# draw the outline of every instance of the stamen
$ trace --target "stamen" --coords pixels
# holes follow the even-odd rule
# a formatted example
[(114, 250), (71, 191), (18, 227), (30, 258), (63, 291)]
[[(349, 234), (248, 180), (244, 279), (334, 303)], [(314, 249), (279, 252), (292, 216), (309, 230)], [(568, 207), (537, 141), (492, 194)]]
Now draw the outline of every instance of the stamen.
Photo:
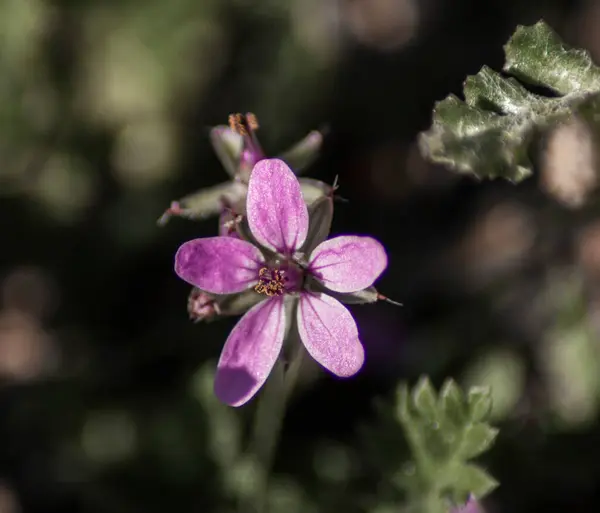
[(244, 216), (236, 211), (233, 206), (230, 200), (225, 196), (223, 196), (220, 198), (222, 213), (226, 213), (230, 215), (231, 219), (223, 223), (223, 227), (227, 230), (227, 234), (230, 235), (237, 230), (237, 226), (243, 221)]
[(259, 274), (259, 282), (255, 287), (255, 291), (260, 294), (264, 294), (270, 297), (283, 295), (285, 288), (285, 283), (288, 278), (284, 276), (284, 272), (276, 269), (269, 270), (269, 269), (265, 267), (260, 269)]
[(227, 234), (230, 235), (236, 231), (237, 230), (237, 226), (241, 223), (243, 219), (243, 215), (239, 214), (236, 214), (232, 212), (233, 217), (234, 218), (230, 220), (223, 223), (223, 227), (227, 230)]
[(244, 136), (248, 135), (259, 128), (257, 117), (252, 113), (248, 113), (245, 115), (239, 113), (229, 115), (228, 121), (230, 129), (240, 135)]
[(250, 129), (250, 130), (255, 131), (259, 128), (259, 125), (258, 120), (255, 114), (251, 113), (247, 113), (246, 116), (246, 120), (247, 124)]

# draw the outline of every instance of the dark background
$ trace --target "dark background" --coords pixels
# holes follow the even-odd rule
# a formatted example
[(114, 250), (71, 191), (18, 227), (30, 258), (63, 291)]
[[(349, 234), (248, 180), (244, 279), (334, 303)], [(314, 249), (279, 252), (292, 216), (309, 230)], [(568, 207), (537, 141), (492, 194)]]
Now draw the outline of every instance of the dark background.
[(450, 375), (461, 383), (493, 386), (495, 424), (502, 428), (497, 445), (481, 460), (502, 485), (484, 503), (489, 512), (595, 511), (599, 505), (600, 296), (595, 288), (600, 274), (600, 216), (594, 203), (575, 209), (542, 189), (539, 173), (517, 186), (502, 181), (480, 182), (423, 162), (416, 146), (416, 134), (429, 126), (433, 104), (452, 92), (460, 95), (462, 80), (485, 64), (500, 70), (503, 60), (502, 47), (518, 24), (531, 24), (543, 17), (568, 43), (586, 48), (600, 61), (600, 2), (461, 0), (64, 0), (0, 0), (0, 513), (103, 513), (228, 511), (246, 482), (232, 464), (254, 406), (230, 410), (212, 396), (212, 374), (219, 351), (236, 319), (193, 325), (186, 316), (187, 286), (172, 273), (174, 252), (184, 240), (216, 233), (216, 219), (200, 223), (176, 219), (160, 229), (155, 222), (172, 199), (227, 179), (206, 137), (210, 126), (225, 123), (229, 112), (255, 112), (261, 124), (259, 138), (272, 156), (314, 128), (329, 127), (322, 154), (306, 174), (330, 182), (339, 174), (341, 194), (350, 202), (337, 204), (332, 233), (362, 233), (376, 236), (388, 249), (391, 264), (377, 285), (382, 293), (405, 304), (401, 309), (385, 303), (353, 307), (367, 352), (367, 368), (353, 380), (338, 380), (322, 373), (299, 388), (291, 403), (276, 464), (275, 499), (282, 512), (376, 511), (378, 485), (384, 477), (366, 463), (357, 427), (374, 421), (373, 398), (391, 401), (398, 381), (428, 373), (437, 386)]

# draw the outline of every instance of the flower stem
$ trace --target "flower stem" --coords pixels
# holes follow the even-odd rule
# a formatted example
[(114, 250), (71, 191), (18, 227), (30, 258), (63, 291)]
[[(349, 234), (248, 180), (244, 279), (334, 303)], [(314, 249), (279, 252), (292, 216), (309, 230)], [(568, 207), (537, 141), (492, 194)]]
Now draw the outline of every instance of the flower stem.
[(252, 498), (252, 513), (262, 513), (266, 512), (269, 477), (280, 437), (288, 399), (295, 384), (301, 364), (302, 356), (302, 351), (296, 355), (290, 367), (286, 371), (283, 360), (278, 359), (263, 389), (257, 405), (252, 435), (251, 450), (255, 457), (258, 464), (255, 493)]

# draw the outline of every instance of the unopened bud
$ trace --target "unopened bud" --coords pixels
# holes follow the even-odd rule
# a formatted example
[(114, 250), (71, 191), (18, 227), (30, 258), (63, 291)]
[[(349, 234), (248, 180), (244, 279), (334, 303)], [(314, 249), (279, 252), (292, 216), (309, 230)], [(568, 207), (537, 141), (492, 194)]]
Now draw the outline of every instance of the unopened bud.
[(178, 202), (173, 201), (170, 206), (162, 215), (158, 220), (157, 223), (160, 226), (164, 226), (169, 220), (173, 216), (177, 216), (182, 214), (182, 210)]
[(188, 312), (190, 319), (194, 322), (211, 319), (220, 313), (219, 307), (213, 296), (197, 288), (193, 288), (188, 299)]

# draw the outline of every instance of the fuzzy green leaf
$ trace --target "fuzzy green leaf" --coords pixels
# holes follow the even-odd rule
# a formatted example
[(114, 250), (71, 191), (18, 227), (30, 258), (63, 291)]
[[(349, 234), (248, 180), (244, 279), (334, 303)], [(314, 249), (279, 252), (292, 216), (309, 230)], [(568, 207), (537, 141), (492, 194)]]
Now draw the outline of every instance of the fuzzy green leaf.
[(428, 377), (424, 376), (419, 379), (419, 380), (413, 391), (413, 399), (416, 410), (427, 420), (433, 422), (437, 421), (438, 414), (436, 393)]
[(466, 398), (454, 380), (448, 379), (443, 385), (439, 396), (440, 406), (447, 419), (458, 427), (462, 427), (468, 418), (467, 411)]
[(524, 82), (547, 87), (559, 95), (555, 99), (531, 93), (514, 78), (508, 78), (485, 66), (476, 75), (467, 77), (464, 86), (464, 101), (453, 95), (437, 103), (434, 109), (431, 129), (419, 135), (420, 149), (425, 156), (434, 162), (444, 164), (458, 172), (473, 174), (480, 178), (502, 177), (516, 183), (533, 173), (529, 157), (531, 143), (538, 135), (575, 115), (594, 122), (594, 113), (600, 113), (600, 69), (593, 64), (587, 51), (568, 48), (545, 22), (541, 21), (532, 26), (519, 26), (505, 47), (506, 62), (503, 71), (516, 77)]
[(487, 387), (473, 387), (469, 390), (468, 397), (468, 403), (471, 420), (476, 422), (486, 420), (489, 416), (491, 412), (492, 406), (491, 390)]
[(408, 386), (403, 384), (399, 386), (397, 393), (397, 398), (396, 411), (397, 417), (400, 422), (412, 422), (412, 418), (410, 412), (410, 398)]
[[(428, 377), (422, 376), (411, 391), (405, 383), (399, 386), (396, 399), (395, 419), (389, 415), (389, 409), (378, 405), (378, 425), (363, 430), (369, 456), (377, 455), (378, 467), (382, 472), (381, 479), (407, 501), (408, 510), (417, 512), (430, 513), (433, 504), (448, 504), (447, 500), (462, 505), (472, 493), (479, 500), (499, 484), (483, 470), (468, 461), (490, 448), (499, 431), (482, 421), (472, 421), (473, 413), (480, 417), (489, 412), (490, 400), (489, 389), (475, 388), (466, 395), (452, 379), (446, 380), (438, 396)], [(403, 445), (397, 441), (399, 427), (402, 431), (411, 454), (408, 462)]]
[(484, 470), (479, 466), (471, 464), (464, 464), (455, 469), (453, 473), (452, 486), (456, 498), (462, 501), (472, 494), (476, 499), (480, 499), (491, 492), (498, 486), (498, 482)]
[(462, 442), (457, 452), (456, 456), (464, 460), (468, 460), (477, 456), (489, 449), (497, 437), (499, 430), (484, 423), (475, 423), (466, 427), (463, 436)]

